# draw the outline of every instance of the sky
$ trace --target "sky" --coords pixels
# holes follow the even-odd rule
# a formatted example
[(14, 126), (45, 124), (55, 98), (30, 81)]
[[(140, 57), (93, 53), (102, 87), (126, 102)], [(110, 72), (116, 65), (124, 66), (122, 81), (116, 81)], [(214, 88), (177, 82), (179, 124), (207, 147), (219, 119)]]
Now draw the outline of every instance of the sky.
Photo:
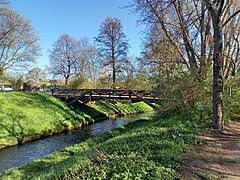
[(31, 19), (33, 27), (35, 28), (39, 36), (42, 49), (42, 56), (37, 59), (37, 67), (43, 68), (47, 65), (49, 65), (47, 50), (51, 48), (53, 44), (62, 34), (66, 33), (78, 40), (83, 37), (89, 37), (92, 42), (94, 42), (94, 37), (98, 36), (101, 23), (108, 17), (115, 17), (121, 20), (123, 26), (123, 30), (126, 36), (129, 40), (130, 47), (129, 52), (129, 56), (140, 56), (141, 48), (144, 26), (140, 25), (137, 25), (138, 16), (130, 11), (132, 10), (127, 8), (121, 8), (127, 5), (132, 0), (10, 0), (10, 7), (18, 12), (26, 18)]

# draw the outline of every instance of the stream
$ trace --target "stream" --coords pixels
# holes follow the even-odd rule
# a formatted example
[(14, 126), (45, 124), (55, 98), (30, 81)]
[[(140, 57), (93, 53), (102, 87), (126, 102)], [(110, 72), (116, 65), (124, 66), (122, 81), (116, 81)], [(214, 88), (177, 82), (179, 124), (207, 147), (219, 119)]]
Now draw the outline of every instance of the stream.
[(155, 112), (147, 112), (143, 113), (118, 117), (115, 119), (110, 119), (99, 122), (89, 126), (67, 132), (62, 133), (44, 138), (30, 142), (25, 143), (22, 145), (18, 145), (5, 148), (0, 150), (0, 173), (9, 169), (16, 167), (20, 167), (26, 164), (31, 161), (41, 158), (47, 155), (60, 150), (65, 147), (82, 142), (90, 138), (119, 127), (121, 126), (140, 119), (147, 119), (154, 115)]

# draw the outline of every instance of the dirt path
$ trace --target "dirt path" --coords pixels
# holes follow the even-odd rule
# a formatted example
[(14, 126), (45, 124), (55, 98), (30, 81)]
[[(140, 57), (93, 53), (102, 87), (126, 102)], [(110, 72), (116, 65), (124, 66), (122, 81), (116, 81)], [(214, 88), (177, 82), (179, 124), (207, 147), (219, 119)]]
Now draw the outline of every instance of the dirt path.
[(203, 138), (206, 139), (207, 144), (203, 145), (199, 145), (195, 147), (196, 152), (192, 153), (185, 162), (183, 166), (180, 171), (184, 179), (215, 179), (240, 180), (240, 122), (232, 122), (226, 124), (225, 129), (223, 133), (211, 132), (202, 134)]

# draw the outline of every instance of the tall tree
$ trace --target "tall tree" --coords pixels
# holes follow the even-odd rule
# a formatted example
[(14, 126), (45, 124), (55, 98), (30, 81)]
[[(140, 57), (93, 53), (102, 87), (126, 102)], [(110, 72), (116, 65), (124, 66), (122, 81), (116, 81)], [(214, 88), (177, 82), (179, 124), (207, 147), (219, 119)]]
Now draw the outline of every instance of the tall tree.
[[(224, 8), (222, 11), (221, 18), (220, 18), (223, 24), (222, 30), (223, 36), (222, 38), (223, 42), (223, 73), (224, 79), (229, 79), (227, 78), (235, 77), (237, 72), (240, 68), (240, 48), (239, 44), (240, 40), (240, 16), (237, 12), (239, 11), (240, 6), (240, 2), (235, 0), (228, 0), (230, 1), (224, 3)], [(227, 12), (226, 9), (230, 9)], [(236, 14), (235, 15), (232, 13), (236, 13)]]
[(95, 45), (90, 42), (89, 38), (85, 37), (82, 37), (78, 42), (78, 46), (76, 47), (78, 52), (77, 56), (78, 56), (74, 64), (74, 71), (75, 77), (79, 78), (80, 77), (87, 79), (94, 83), (96, 79), (97, 70), (96, 65), (97, 67), (97, 53)]
[(122, 72), (120, 74), (120, 83), (119, 85), (124, 87), (125, 88), (131, 88), (129, 89), (135, 88), (132, 82), (135, 76), (136, 72), (136, 65), (135, 61), (136, 63), (136, 58), (134, 57), (130, 57), (126, 63), (125, 62), (122, 68)]
[(115, 87), (116, 83), (116, 74), (118, 70), (120, 70), (121, 65), (128, 60), (126, 58), (128, 51), (129, 46), (128, 41), (123, 31), (123, 28), (120, 20), (116, 18), (107, 17), (105, 20), (101, 25), (99, 31), (99, 35), (94, 39), (97, 43), (98, 49), (100, 56), (103, 60), (102, 66), (103, 64), (104, 68), (106, 66), (111, 66), (112, 71), (113, 87)]
[(142, 22), (147, 24), (151, 33), (152, 38), (160, 35), (163, 36), (163, 34), (173, 48), (174, 47), (179, 55), (181, 56), (183, 66), (184, 65), (185, 69), (192, 73), (193, 76), (195, 76), (196, 80), (201, 81), (206, 72), (207, 66), (212, 56), (212, 36), (211, 32), (209, 28), (210, 20), (207, 15), (204, 9), (204, 4), (199, 1), (165, 0), (134, 0), (135, 4), (134, 5), (136, 11), (141, 13), (141, 18)]
[(74, 69), (74, 65), (76, 61), (78, 58), (78, 53), (79, 53), (76, 47), (78, 46), (78, 42), (72, 37), (67, 34), (64, 34), (59, 37), (59, 39), (53, 44), (53, 48), (49, 50), (50, 56), (49, 54), (50, 60), (50, 67), (48, 67), (48, 70), (50, 74), (51, 74), (55, 77), (62, 76), (65, 78), (65, 86), (67, 86), (69, 82), (70, 77), (73, 75)]
[(31, 24), (30, 20), (25, 18), (15, 11), (7, 7), (2, 6), (0, 9), (0, 25), (1, 23), (0, 30), (0, 75), (4, 72), (2, 71), (9, 69), (25, 68), (29, 67), (29, 63), (33, 63), (38, 55), (40, 54), (40, 47), (38, 43), (39, 39), (34, 29)]
[(36, 68), (31, 68), (33, 69), (29, 70), (26, 76), (26, 80), (31, 81), (34, 83), (35, 86), (37, 83), (45, 81), (46, 77), (46, 75), (44, 71), (40, 68), (34, 67)]
[(9, 1), (7, 0), (0, 0), (0, 5), (5, 5), (9, 3)]
[[(141, 20), (149, 26), (152, 31), (153, 28), (156, 36), (160, 33), (163, 33), (168, 40), (181, 56), (183, 60), (184, 69), (187, 70), (200, 82), (206, 77), (206, 73), (213, 63), (214, 78), (213, 89), (213, 106), (213, 129), (222, 129), (222, 101), (223, 75), (224, 69), (229, 68), (230, 67), (224, 67), (223, 62), (223, 56), (226, 55), (225, 61), (226, 59), (225, 65), (229, 66), (230, 55), (229, 57), (227, 52), (235, 54), (232, 57), (235, 57), (239, 58), (239, 54), (232, 47), (237, 48), (238, 45), (236, 37), (240, 37), (236, 33), (236, 29), (239, 28), (239, 17), (236, 16), (239, 11), (236, 4), (240, 2), (233, 0), (228, 1), (220, 0), (213, 1), (209, 0), (200, 1), (196, 0), (191, 1), (175, 0), (134, 0), (134, 4), (132, 6), (136, 11), (141, 13)], [(221, 29), (224, 27), (230, 26), (231, 23), (231, 29), (235, 29), (230, 36), (226, 34), (226, 44), (231, 44), (230, 38), (231, 40), (236, 41), (235, 46), (227, 45), (223, 48), (223, 38), (222, 40), (223, 33), (228, 31), (228, 28)]]
[(77, 43), (75, 47), (77, 52), (76, 56), (76, 60), (74, 64), (74, 74), (76, 78), (82, 77), (86, 78), (87, 76), (87, 67), (89, 60), (89, 49), (91, 45), (88, 38), (86, 37), (82, 38), (80, 38), (80, 39)]
[(88, 53), (89, 59), (88, 68), (90, 81), (93, 83), (94, 88), (96, 88), (97, 84), (97, 77), (99, 73), (99, 67), (98, 56), (97, 51), (95, 45), (91, 45), (89, 48)]
[(223, 51), (223, 28), (227, 23), (229, 21), (240, 12), (240, 9), (232, 14), (228, 18), (225, 23), (224, 21), (223, 14), (224, 8), (229, 7), (229, 4), (223, 0), (218, 0), (214, 1), (210, 0), (205, 0), (208, 9), (211, 15), (214, 33), (213, 40), (214, 38), (214, 45), (213, 66), (213, 95), (212, 93), (213, 99), (213, 128), (219, 130), (223, 129), (223, 80), (224, 76), (223, 65), (224, 60), (222, 59), (224, 58)]
[(150, 77), (153, 81), (153, 87), (154, 87), (160, 91), (162, 90), (166, 83), (165, 80), (169, 78), (170, 77), (178, 76), (182, 74), (184, 70), (183, 64), (182, 63), (182, 59), (175, 47), (172, 45), (164, 35), (155, 36), (154, 37), (153, 32), (150, 32), (146, 39), (145, 45), (144, 47), (143, 58), (140, 59), (143, 64), (148, 70)]

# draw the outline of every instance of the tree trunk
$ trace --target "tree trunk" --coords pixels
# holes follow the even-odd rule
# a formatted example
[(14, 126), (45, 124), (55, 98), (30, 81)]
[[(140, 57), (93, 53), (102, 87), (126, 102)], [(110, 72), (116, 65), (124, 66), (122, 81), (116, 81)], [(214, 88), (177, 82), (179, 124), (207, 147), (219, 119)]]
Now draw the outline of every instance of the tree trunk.
[(65, 78), (65, 88), (68, 84), (69, 78), (70, 78), (71, 70), (71, 59), (68, 54), (67, 61), (68, 61), (67, 68), (67, 74)]
[(65, 79), (65, 88), (68, 84), (69, 76), (66, 76)]
[(218, 130), (222, 130), (223, 128), (223, 49), (222, 30), (222, 24), (220, 19), (217, 15), (217, 13), (212, 13), (213, 17), (214, 38), (214, 47), (213, 66), (213, 100), (212, 98), (213, 104), (213, 118), (212, 125), (214, 129)]
[(112, 48), (112, 58), (113, 72), (113, 89), (117, 88), (116, 87), (116, 66), (115, 63), (116, 65), (115, 58), (115, 54), (113, 46)]
[(116, 86), (116, 74), (115, 65), (115, 61), (113, 64), (113, 87), (115, 90)]

